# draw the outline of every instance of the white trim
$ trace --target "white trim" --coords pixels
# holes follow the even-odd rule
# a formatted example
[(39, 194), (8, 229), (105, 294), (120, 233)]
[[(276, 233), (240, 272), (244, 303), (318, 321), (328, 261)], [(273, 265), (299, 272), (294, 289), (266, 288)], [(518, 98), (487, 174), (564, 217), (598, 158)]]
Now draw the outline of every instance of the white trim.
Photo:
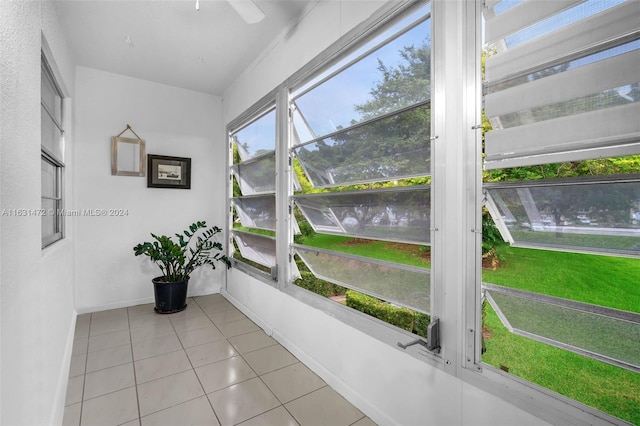
[(54, 425), (58, 425), (62, 424), (66, 399), (68, 383), (69, 381), (69, 374), (74, 342), (75, 338), (76, 324), (78, 313), (74, 310), (72, 313), (71, 323), (66, 341), (65, 350), (62, 360), (61, 366), (52, 406), (49, 424)]

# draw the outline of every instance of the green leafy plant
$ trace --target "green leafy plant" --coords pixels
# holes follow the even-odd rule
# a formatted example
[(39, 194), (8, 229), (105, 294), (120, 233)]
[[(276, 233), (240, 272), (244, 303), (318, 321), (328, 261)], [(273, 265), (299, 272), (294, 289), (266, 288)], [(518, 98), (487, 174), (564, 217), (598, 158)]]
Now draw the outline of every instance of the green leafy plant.
[(145, 255), (160, 268), (164, 282), (176, 282), (186, 280), (195, 269), (205, 264), (210, 265), (214, 270), (217, 262), (224, 263), (227, 268), (231, 268), (231, 262), (227, 256), (222, 253), (223, 247), (221, 243), (213, 240), (216, 235), (223, 231), (218, 226), (208, 227), (204, 221), (198, 221), (189, 226), (189, 230), (184, 230), (182, 234), (175, 234), (179, 242), (173, 242), (172, 238), (164, 235), (158, 236), (152, 233), (151, 234), (155, 241), (140, 243), (133, 248), (135, 256)]
[(499, 252), (495, 249), (506, 244), (501, 235), (499, 230), (495, 225), (492, 218), (487, 210), (483, 210), (482, 215), (482, 252), (483, 256), (496, 256), (499, 260)]

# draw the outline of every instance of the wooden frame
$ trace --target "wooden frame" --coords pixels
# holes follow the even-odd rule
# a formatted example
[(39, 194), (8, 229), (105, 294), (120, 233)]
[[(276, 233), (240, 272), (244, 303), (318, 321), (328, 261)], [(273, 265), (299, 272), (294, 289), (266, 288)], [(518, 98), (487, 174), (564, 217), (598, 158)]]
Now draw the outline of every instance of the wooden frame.
[(162, 188), (191, 189), (191, 158), (164, 156), (149, 154), (147, 157), (147, 166), (148, 170), (147, 181), (147, 187)]
[(112, 143), (111, 148), (111, 174), (121, 176), (145, 176), (145, 141), (141, 139), (127, 138), (114, 135), (111, 139)]

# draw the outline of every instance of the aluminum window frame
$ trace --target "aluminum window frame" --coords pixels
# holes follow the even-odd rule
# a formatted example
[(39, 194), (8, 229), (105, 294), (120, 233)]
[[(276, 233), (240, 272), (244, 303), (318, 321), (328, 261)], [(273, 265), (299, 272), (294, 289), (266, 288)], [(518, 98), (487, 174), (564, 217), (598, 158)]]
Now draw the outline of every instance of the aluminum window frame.
[[(315, 66), (302, 77), (289, 87), (284, 84), (284, 92), (290, 106), (289, 113), (289, 123), (291, 135), (296, 132), (293, 123), (293, 114), (298, 108), (295, 102), (300, 93), (307, 93), (363, 58), (367, 57), (379, 47), (402, 36), (411, 30), (431, 19), (430, 2), (422, 1), (408, 1), (394, 12), (386, 15), (381, 15), (379, 23), (341, 49), (336, 53), (336, 57), (325, 61), (324, 65)], [(328, 137), (346, 132), (384, 120), (402, 113), (421, 108), (427, 107), (430, 113), (429, 122), (426, 126), (431, 133), (431, 94), (434, 89), (431, 81), (428, 96), (424, 99), (414, 103), (377, 116), (310, 140), (295, 144), (296, 140), (292, 138), (289, 142), (289, 159), (295, 155), (294, 150)], [(361, 183), (392, 181), (397, 178), (392, 177), (356, 181), (326, 186), (346, 186)], [(293, 207), (293, 203), (296, 197), (319, 196), (324, 194), (291, 194), (290, 212)], [(429, 172), (407, 175), (396, 179), (431, 176), (430, 167)], [(369, 41), (382, 39), (381, 35), (391, 29), (395, 30), (381, 42), (372, 45)], [(290, 261), (296, 252), (291, 244), (289, 255)], [(410, 22), (405, 27), (399, 28), (404, 19)], [(316, 185), (310, 180), (315, 189), (327, 187), (322, 185)], [(386, 188), (378, 191), (391, 191), (398, 188)], [(429, 137), (424, 144), (431, 144), (433, 139)], [(299, 87), (305, 87), (304, 92), (298, 92)], [(305, 121), (304, 115), (300, 113), (300, 118)], [(397, 328), (390, 324), (386, 324), (387, 327)], [(372, 263), (376, 263), (376, 259), (369, 259)], [(290, 286), (297, 287), (289, 280)], [(333, 64), (337, 63), (342, 65), (337, 67)], [(359, 53), (360, 49), (364, 49), (363, 53)], [(348, 58), (344, 63), (342, 58)], [(411, 334), (414, 339), (418, 336)], [(429, 164), (433, 163), (430, 157)], [(336, 195), (343, 192), (335, 192)], [(369, 191), (358, 191), (364, 193)], [(421, 244), (414, 242), (410, 244)], [(409, 188), (399, 188), (409, 190)]]
[[(481, 363), (481, 276), (481, 209), (483, 204), (481, 172), (482, 168), (479, 127), (482, 104), (482, 87), (480, 79), (481, 27), (482, 0), (459, 2), (433, 0), (431, 14), (434, 47), (432, 77), (435, 83), (431, 101), (442, 110), (432, 122), (432, 137), (437, 140), (438, 161), (448, 157), (460, 159), (461, 167), (471, 170), (464, 175), (465, 188), (452, 184), (456, 194), (447, 194), (446, 177), (435, 176), (433, 181), (441, 199), (447, 197), (462, 203), (463, 211), (455, 213), (460, 220), (454, 233), (456, 239), (465, 241), (456, 254), (470, 260), (465, 266), (464, 279), (450, 287), (449, 303), (445, 306), (440, 302), (436, 304), (437, 313), (443, 312), (442, 324), (447, 324), (444, 341), (447, 357), (424, 350), (419, 344), (408, 348), (406, 354), (462, 380), (463, 384), (475, 386), (553, 424), (592, 424), (605, 422), (616, 425), (620, 421), (607, 414), (490, 366)], [(347, 33), (229, 123), (228, 129), (250, 117), (275, 98), (280, 106), (277, 128), (284, 140), (277, 155), (279, 161), (278, 172), (290, 171), (289, 144), (292, 136), (288, 106), (290, 90), (295, 90), (342, 59), (350, 47), (366, 42), (392, 20), (406, 16), (424, 3), (419, 0), (401, 0), (397, 2), (386, 2), (369, 18)], [(415, 335), (339, 304), (292, 284), (291, 265), (294, 256), (288, 245), (278, 245), (279, 275), (278, 289), (285, 294), (342, 322), (398, 350), (397, 343), (415, 339)], [(432, 236), (437, 235), (437, 245), (444, 244), (450, 221), (443, 225), (433, 221)], [(240, 265), (238, 269), (266, 284), (273, 285), (268, 276)], [(276, 209), (289, 215), (292, 204), (288, 197), (279, 197)], [(290, 173), (277, 186), (277, 191), (292, 194)], [(433, 288), (438, 297), (443, 297), (444, 289), (441, 271)], [(448, 151), (443, 141), (447, 139), (455, 140), (455, 134), (463, 141), (459, 148), (451, 147)], [(279, 222), (277, 242), (290, 240), (279, 230), (289, 227), (285, 219)], [(438, 262), (448, 264), (449, 270), (460, 269), (459, 265), (440, 256)], [(440, 206), (436, 217), (440, 222), (447, 215), (446, 206)], [(457, 100), (446, 108), (445, 91)], [(447, 115), (461, 118), (454, 123), (443, 118)], [(448, 48), (453, 48), (457, 55), (445, 55)], [(447, 69), (451, 69), (451, 80), (445, 82)], [(457, 182), (458, 176), (453, 172), (449, 175)], [(444, 164), (438, 164), (438, 175), (442, 170)], [(488, 4), (495, 4), (498, 0), (486, 0)], [(458, 72), (465, 78), (461, 81)]]
[[(277, 181), (277, 157), (276, 153), (278, 144), (278, 110), (274, 94), (270, 94), (227, 125), (225, 133), (229, 146), (227, 165), (229, 179), (227, 187), (226, 201), (228, 216), (228, 227), (225, 231), (224, 237), (227, 242), (227, 251), (235, 268), (268, 284), (277, 287), (277, 282), (274, 278), (273, 266), (270, 274), (248, 263), (233, 257), (236, 251), (234, 243), (234, 222), (233, 218), (234, 202), (234, 195), (233, 191), (234, 179), (237, 179), (237, 184), (241, 187), (240, 180), (235, 176), (238, 164), (252, 164), (272, 156), (276, 157), (276, 169), (274, 173)], [(276, 111), (275, 124), (276, 130), (274, 151), (267, 152), (250, 158), (234, 165), (233, 148), (233, 135), (272, 112)], [(277, 185), (274, 185), (274, 191), (265, 191), (249, 194), (244, 194), (240, 197), (256, 197), (272, 195), (278, 200)], [(276, 208), (276, 219), (279, 213)]]
[[(629, 424), (624, 421), (597, 409), (550, 390), (534, 383), (507, 373), (487, 364), (480, 362), (478, 366), (478, 374), (474, 374), (472, 369), (465, 369), (460, 376), (465, 380), (491, 392), (553, 424)], [(528, 165), (580, 160), (594, 158), (628, 155), (636, 153), (638, 144), (619, 147), (608, 146), (556, 153), (535, 152), (526, 157), (515, 160), (511, 160), (509, 164), (498, 164), (489, 168), (517, 167)], [(594, 19), (594, 25), (585, 36), (592, 38), (588, 44), (590, 49), (581, 49), (578, 53), (563, 55), (556, 53), (565, 50), (569, 52), (577, 52), (576, 48), (567, 47), (567, 43), (563, 44), (557, 43), (545, 52), (546, 56), (536, 61), (535, 65), (515, 74), (528, 72), (568, 60), (567, 58), (582, 57), (587, 52), (596, 51), (606, 44), (598, 44), (597, 38), (603, 35), (611, 35), (620, 30), (618, 26), (605, 22), (601, 19)], [(525, 48), (517, 55), (504, 56), (502, 62), (512, 64), (539, 52), (530, 52)], [(500, 0), (488, 0), (485, 2), (477, 1), (478, 8), (495, 6)], [(489, 84), (500, 82), (515, 76), (503, 73), (499, 76), (492, 79)], [(637, 15), (626, 14), (624, 20), (630, 26), (633, 19), (637, 20)], [(577, 46), (582, 42), (576, 37), (569, 41), (569, 46)], [(476, 302), (477, 309), (479, 314), (481, 310), (480, 305)], [(474, 288), (478, 289), (481, 283), (475, 283)], [(620, 41), (613, 41), (614, 46)], [(467, 358), (471, 352), (467, 351)], [(477, 345), (476, 350), (481, 348)]]
[[(288, 107), (292, 99), (291, 93), (343, 59), (353, 50), (375, 38), (381, 33), (417, 11), (430, 2), (423, 0), (401, 0), (387, 3), (379, 9), (367, 20), (357, 26), (251, 106), (227, 124), (227, 135), (249, 122), (276, 102), (277, 129), (276, 164), (276, 211), (283, 214), (279, 219), (276, 233), (278, 282), (274, 283), (269, 275), (248, 265), (238, 261), (238, 269), (259, 280), (301, 300), (315, 308), (320, 309), (341, 320), (395, 347), (398, 342), (415, 339), (415, 335), (372, 317), (336, 303), (299, 287), (293, 283), (297, 270), (294, 259), (292, 222), (294, 185), (297, 180), (293, 168), (290, 153), (293, 143), (292, 113)], [(436, 366), (443, 366), (443, 361), (438, 355), (425, 350), (421, 347), (409, 347), (406, 352), (410, 355)], [(229, 230), (226, 238), (232, 250), (231, 194), (232, 184), (228, 185), (227, 206), (230, 220)], [(230, 148), (228, 160), (229, 168), (234, 163)], [(432, 17), (430, 12), (424, 19)], [(277, 194), (288, 194), (287, 198)]]
[(44, 88), (41, 86), (41, 117), (40, 122), (41, 128), (45, 120), (50, 120), (60, 132), (60, 137), (57, 148), (53, 150), (41, 143), (41, 160), (54, 167), (53, 185), (55, 194), (51, 196), (46, 196), (41, 193), (41, 200), (49, 200), (54, 202), (55, 209), (41, 209), (43, 220), (53, 218), (53, 232), (41, 236), (41, 248), (44, 249), (65, 238), (65, 218), (63, 209), (65, 205), (65, 187), (64, 183), (65, 169), (64, 157), (65, 153), (65, 123), (67, 119), (67, 115), (65, 111), (67, 103), (54, 62), (46, 41), (43, 36), (41, 52), (41, 81), (46, 80), (53, 91), (59, 98), (60, 118), (56, 116), (55, 112), (51, 111), (42, 97)]

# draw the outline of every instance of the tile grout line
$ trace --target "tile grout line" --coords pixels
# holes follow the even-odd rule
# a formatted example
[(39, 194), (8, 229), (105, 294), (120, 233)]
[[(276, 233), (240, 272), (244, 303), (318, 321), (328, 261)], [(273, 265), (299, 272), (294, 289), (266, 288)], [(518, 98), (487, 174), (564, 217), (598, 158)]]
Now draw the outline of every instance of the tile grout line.
[[(200, 382), (183, 345), (178, 336), (178, 333), (171, 319), (167, 316), (169, 322), (181, 346), (181, 351), (184, 352), (191, 366), (191, 369), (198, 380)], [(137, 376), (135, 372), (135, 365), (136, 359), (133, 360), (134, 369), (134, 377), (138, 407), (138, 419), (140, 424), (143, 417), (141, 414), (140, 403), (138, 389), (138, 383)], [(200, 396), (165, 408), (146, 414), (144, 417), (154, 414), (194, 400), (200, 398)], [(144, 383), (140, 383), (140, 385), (151, 383), (151, 382), (180, 374), (190, 370), (186, 370), (184, 371), (178, 372), (162, 377), (151, 380)], [(181, 352), (179, 350), (167, 352), (169, 353), (159, 354), (138, 360), (137, 361), (145, 360), (176, 352)], [(133, 344), (130, 332), (129, 331), (130, 336), (132, 355), (132, 360), (133, 358)], [(161, 315), (163, 314), (158, 314), (154, 312), (155, 315)], [(163, 338), (168, 336), (159, 336)], [(206, 395), (203, 388), (204, 395)]]
[[(82, 416), (84, 408), (84, 396), (86, 380), (87, 369), (88, 359), (88, 348), (90, 340), (91, 332), (91, 327), (93, 320), (93, 313), (91, 313), (89, 317), (89, 327), (87, 333), (87, 350), (85, 358), (84, 367), (82, 378), (82, 388), (80, 406), (80, 415), (78, 421), (79, 426), (82, 426)], [(74, 335), (75, 337), (75, 330)]]
[(136, 372), (135, 363), (135, 359), (133, 351), (133, 343), (131, 335), (131, 325), (129, 313), (129, 309), (127, 307), (127, 322), (129, 327), (128, 331), (131, 356), (134, 379), (134, 385), (136, 397), (136, 403), (138, 415), (138, 424), (141, 425), (142, 423), (142, 419), (140, 407), (140, 398), (138, 390), (138, 380)]
[[(238, 354), (241, 356), (245, 363), (249, 366), (256, 376), (271, 393), (279, 403), (280, 405), (257, 415), (248, 419), (242, 421), (245, 422), (254, 418), (281, 407), (288, 413), (295, 422), (299, 425), (302, 424), (298, 420), (287, 408), (284, 404), (264, 381), (262, 378), (249, 363), (245, 358), (243, 353), (238, 350)], [(246, 354), (256, 352), (260, 350), (278, 345), (282, 346), (277, 340), (273, 339), (275, 343), (272, 345), (246, 352)], [(289, 366), (285, 366), (264, 374), (268, 374), (282, 369)], [(250, 332), (241, 334), (239, 335), (246, 335), (252, 332)], [(296, 356), (296, 360), (300, 363), (301, 362)], [(263, 332), (265, 331), (261, 328), (258, 329)], [(293, 399), (295, 400), (303, 396)], [(236, 335), (232, 337), (237, 337)], [(229, 344), (234, 345), (229, 342)], [(302, 395), (304, 396), (308, 394)], [(326, 382), (325, 385), (326, 387)]]
[[(278, 401), (279, 405), (269, 410), (260, 413), (252, 417), (245, 419), (241, 422), (237, 424), (239, 424), (260, 416), (266, 413), (274, 410), (280, 407), (284, 408), (291, 416), (298, 425), (300, 424), (296, 418), (288, 411), (282, 402), (273, 392), (264, 381), (255, 369), (251, 365), (246, 359), (242, 353), (230, 342), (229, 343), (229, 338), (222, 333), (226, 341), (230, 345), (236, 350), (238, 354), (256, 376), (230, 385), (212, 392), (213, 393), (217, 392), (224, 389), (228, 389), (230, 387), (241, 383), (245, 383), (256, 378), (258, 378), (261, 382), (274, 397)], [(251, 351), (246, 353), (251, 353), (265, 348), (261, 348)], [(238, 335), (238, 336), (245, 335), (252, 332), (248, 332), (244, 333)], [(208, 394), (207, 395), (205, 391), (205, 394), (211, 406), (211, 402), (208, 397)], [(216, 327), (217, 329), (217, 325), (209, 318)], [(276, 344), (268, 346), (269, 347), (274, 346), (279, 343), (274, 343)], [(212, 363), (206, 364), (207, 365), (214, 364)], [(231, 337), (237, 337), (236, 335)], [(219, 420), (218, 418), (219, 423), (222, 424)], [(259, 329), (264, 332), (261, 328)], [(199, 378), (198, 376), (198, 380), (200, 380)], [(216, 415), (217, 418), (217, 412)], [(225, 360), (220, 360), (223, 361)], [(219, 362), (221, 361), (216, 361)], [(286, 367), (281, 367), (284, 368)], [(201, 385), (202, 387), (202, 382)], [(215, 409), (214, 412), (215, 414)], [(213, 406), (212, 407), (213, 410)]]
[[(255, 416), (248, 419), (243, 420), (243, 422), (247, 421), (254, 418), (281, 407), (285, 410), (298, 425), (300, 425), (300, 423), (296, 417), (290, 412), (284, 404), (264, 381), (261, 376), (251, 365), (246, 359), (243, 354), (238, 351), (239, 354), (247, 365), (249, 366), (256, 376), (276, 399), (280, 405), (264, 412), (260, 413)], [(276, 343), (272, 345), (262, 348), (256, 349), (252, 351), (246, 352), (247, 354), (278, 345), (282, 346), (274, 339)], [(289, 366), (285, 366), (278, 369), (265, 373), (266, 374), (288, 367)], [(260, 330), (264, 331), (261, 327)], [(300, 362), (297, 358), (295, 359)]]
[[(223, 337), (212, 342), (224, 342), (234, 350), (237, 354), (220, 360), (204, 364), (198, 368), (224, 361), (239, 355), (255, 376), (250, 378), (224, 387), (213, 392), (212, 393), (225, 389), (238, 384), (245, 383), (257, 377), (278, 403), (275, 407), (257, 414), (249, 418), (242, 420), (242, 423), (263, 415), (282, 407), (289, 416), (299, 425), (300, 422), (286, 406), (284, 402), (272, 391), (263, 378), (263, 376), (283, 370), (297, 364), (305, 365), (298, 358), (294, 356), (295, 362), (291, 364), (285, 365), (259, 375), (256, 370), (247, 360), (246, 355), (278, 345), (282, 346), (288, 353), (287, 349), (274, 339), (274, 343), (264, 347), (251, 350), (242, 354), (235, 345), (231, 343), (230, 339), (236, 337), (248, 335), (260, 331), (265, 332), (259, 326), (257, 330), (244, 332), (237, 335), (228, 337), (224, 334), (216, 323), (195, 297), (191, 298), (194, 306), (201, 311), (214, 328), (218, 330)], [(186, 370), (148, 381), (147, 383), (164, 378), (191, 371), (195, 374), (202, 391), (203, 395), (178, 403), (146, 415), (149, 415), (157, 413), (162, 411), (200, 398), (204, 395), (218, 423), (222, 425), (220, 418), (213, 406), (208, 394), (207, 394), (202, 381), (195, 370), (197, 370), (187, 351), (189, 349), (213, 343), (211, 342), (206, 342), (186, 348), (180, 339), (174, 321), (169, 317), (168, 319), (172, 329), (180, 344), (180, 347), (187, 358), (190, 368)], [(130, 350), (136, 396), (138, 423), (142, 425), (142, 419), (140, 401), (140, 396), (138, 391), (139, 381), (136, 370), (136, 362), (134, 355), (131, 322), (131, 314), (128, 307), (126, 310), (128, 331), (128, 342)], [(86, 353), (84, 367), (84, 371), (82, 377), (82, 388), (80, 406), (80, 412), (79, 425), (82, 426), (82, 415), (84, 411), (84, 399), (86, 388), (86, 380), (89, 357), (89, 342), (91, 335), (91, 328), (94, 323), (97, 324), (94, 314), (90, 312), (88, 333), (86, 347)], [(288, 404), (305, 397), (324, 388), (328, 387), (332, 389), (325, 381), (320, 378), (323, 382), (322, 386), (298, 396), (285, 403)], [(361, 416), (349, 425), (351, 426), (367, 418), (366, 414), (361, 412)], [(143, 359), (149, 359), (155, 357), (166, 355), (167, 354), (159, 354)], [(229, 303), (222, 295), (222, 301)], [(227, 321), (220, 324), (226, 324), (234, 321)], [(109, 392), (105, 395), (121, 391), (117, 391)], [(175, 350), (168, 353), (179, 352), (179, 350)], [(193, 331), (188, 329), (183, 332)], [(159, 336), (165, 338), (169, 336)], [(222, 308), (223, 312), (226, 309)], [(188, 317), (185, 318), (188, 322)], [(183, 318), (176, 318), (179, 320)], [(222, 303), (223, 306), (226, 304)], [(242, 321), (243, 319), (237, 321)]]
[[(184, 347), (181, 342), (180, 342), (186, 355), (188, 360), (197, 379), (201, 387), (205, 397), (219, 425), (222, 425), (218, 414), (214, 408), (208, 396), (200, 378), (195, 370), (195, 368)], [(194, 297), (194, 302), (202, 311), (202, 308)], [(205, 315), (214, 326), (216, 325), (213, 322), (205, 312)], [(222, 333), (216, 326), (216, 329)]]

